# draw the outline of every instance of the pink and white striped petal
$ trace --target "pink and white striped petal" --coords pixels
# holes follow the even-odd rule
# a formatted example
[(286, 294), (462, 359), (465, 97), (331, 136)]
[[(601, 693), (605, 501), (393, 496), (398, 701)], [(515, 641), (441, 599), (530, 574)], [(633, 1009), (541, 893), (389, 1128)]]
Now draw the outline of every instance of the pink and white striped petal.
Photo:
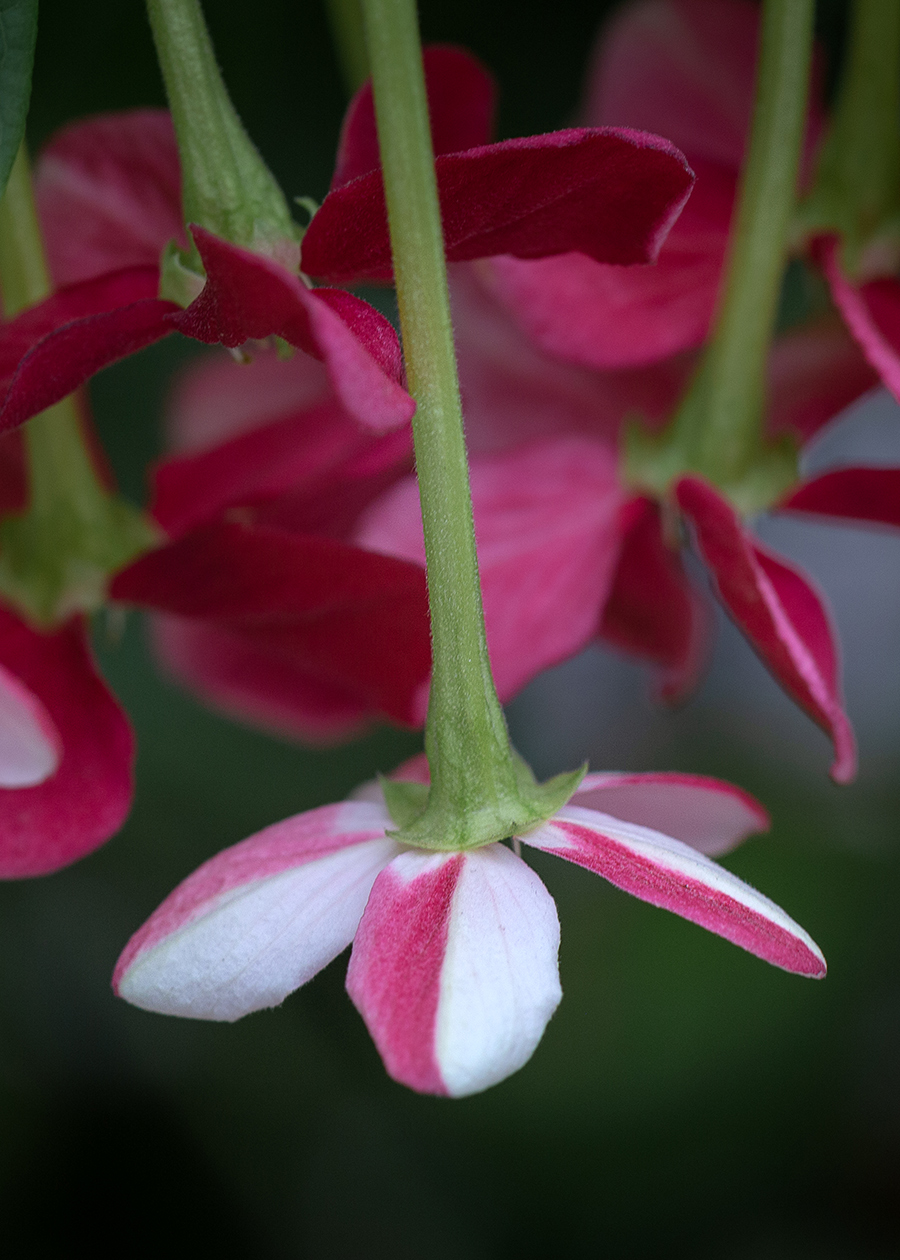
[(721, 936), (753, 954), (785, 970), (815, 978), (825, 976), (825, 960), (810, 936), (775, 904), (734, 875), (680, 841), (649, 828), (629, 824), (593, 810), (567, 804), (549, 822), (521, 838), (523, 842), (594, 871), (619, 888), (644, 901), (669, 910)]
[(600, 811), (623, 822), (662, 832), (710, 857), (730, 851), (749, 835), (768, 830), (771, 822), (768, 813), (755, 799), (741, 789), (723, 781), (705, 776), (674, 773), (588, 773), (570, 802), (574, 806)]
[(179, 885), (130, 940), (118, 962), (113, 979), (115, 993), (143, 1009), (194, 1018), (232, 1021), (255, 1010), (276, 1005), (339, 954), (352, 940), (376, 876), (399, 850), (384, 834), (392, 824), (384, 808), (369, 803), (347, 802), (312, 810), (276, 824), (213, 857)]
[(421, 1092), (457, 1097), (476, 1093), (504, 1079), (528, 1061), (561, 997), (557, 962), (560, 929), (553, 900), (535, 873), (506, 847), (494, 844), (471, 852), (450, 854), (401, 853), (376, 880), (355, 940), (347, 978), (347, 990), (364, 1019), (391, 1077)]
[(36, 786), (54, 774), (59, 765), (62, 754), (62, 740), (48, 712), (38, 697), (4, 666), (0, 665), (0, 788), (20, 788)]

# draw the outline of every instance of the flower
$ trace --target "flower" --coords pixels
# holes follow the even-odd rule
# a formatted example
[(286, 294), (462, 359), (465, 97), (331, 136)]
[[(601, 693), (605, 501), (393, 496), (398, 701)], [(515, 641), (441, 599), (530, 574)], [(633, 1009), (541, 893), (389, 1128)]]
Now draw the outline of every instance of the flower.
[[(561, 996), (557, 962), (559, 925), (553, 900), (533, 870), (512, 850), (499, 842), (461, 853), (408, 849), (391, 838), (392, 823), (378, 789), (367, 788), (358, 799), (315, 809), (274, 825), (211, 859), (178, 886), (131, 939), (116, 966), (113, 984), (118, 995), (147, 1010), (188, 1017), (229, 1021), (280, 1002), (353, 942), (346, 985), (392, 1077), (418, 1091), (457, 1097), (481, 1091), (520, 1068), (532, 1054)], [(825, 975), (824, 958), (807, 934), (771, 901), (709, 859), (769, 825), (764, 809), (739, 789), (713, 779), (679, 774), (588, 774), (571, 801), (546, 822), (517, 840), (591, 870), (644, 901), (669, 909), (786, 970), (813, 977)], [(422, 781), (428, 776), (423, 757), (400, 769), (397, 777)]]

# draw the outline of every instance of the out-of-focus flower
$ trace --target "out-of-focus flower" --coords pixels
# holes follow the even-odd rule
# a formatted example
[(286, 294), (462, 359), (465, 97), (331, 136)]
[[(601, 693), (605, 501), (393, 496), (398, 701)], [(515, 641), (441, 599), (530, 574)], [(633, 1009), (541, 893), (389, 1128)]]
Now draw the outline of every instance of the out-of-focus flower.
[[(392, 1077), (418, 1091), (455, 1097), (475, 1093), (503, 1079), (528, 1061), (561, 997), (557, 961), (559, 926), (554, 903), (540, 879), (517, 854), (498, 842), (462, 852), (435, 852), (402, 847), (391, 838), (392, 822), (378, 791), (364, 790), (365, 798), (318, 808), (275, 825), (211, 859), (180, 885), (131, 939), (117, 965), (113, 983), (117, 994), (148, 1010), (196, 1018), (231, 1020), (282, 1001), (354, 941), (346, 984)], [(643, 900), (671, 910), (786, 970), (818, 978), (826, 971), (822, 955), (806, 933), (768, 899), (709, 859), (768, 825), (765, 813), (753, 799), (724, 783), (691, 775), (588, 775), (573, 798), (547, 822), (517, 839), (582, 866)], [(424, 781), (428, 769), (421, 757), (397, 773), (400, 778)]]

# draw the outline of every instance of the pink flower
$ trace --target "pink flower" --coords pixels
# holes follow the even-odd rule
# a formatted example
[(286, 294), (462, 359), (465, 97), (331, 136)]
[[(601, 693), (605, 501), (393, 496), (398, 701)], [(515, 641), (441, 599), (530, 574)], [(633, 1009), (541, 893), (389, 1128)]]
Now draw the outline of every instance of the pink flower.
[[(279, 1003), (353, 942), (346, 985), (392, 1077), (420, 1092), (459, 1097), (483, 1090), (514, 1072), (529, 1059), (561, 997), (557, 960), (559, 925), (553, 900), (530, 866), (500, 843), (464, 852), (428, 852), (403, 847), (390, 838), (391, 819), (374, 791), (371, 797), (318, 808), (275, 825), (209, 860), (179, 886), (132, 938), (119, 960), (113, 982), (116, 993), (144, 1009), (196, 1018), (230, 1020)], [(807, 934), (770, 901), (711, 860), (769, 822), (757, 803), (730, 785), (690, 775), (588, 775), (569, 804), (519, 841), (592, 870), (642, 900), (665, 907), (787, 970), (814, 977), (825, 975), (824, 958)], [(399, 771), (401, 777), (421, 779), (428, 774), (422, 757)]]
[(900, 400), (900, 278), (891, 274), (855, 279), (846, 275), (841, 266), (839, 241), (836, 237), (821, 238), (814, 243), (813, 255), (818, 261), (829, 285), (832, 298), (843, 318), (849, 331), (860, 347), (868, 362), (894, 397)]

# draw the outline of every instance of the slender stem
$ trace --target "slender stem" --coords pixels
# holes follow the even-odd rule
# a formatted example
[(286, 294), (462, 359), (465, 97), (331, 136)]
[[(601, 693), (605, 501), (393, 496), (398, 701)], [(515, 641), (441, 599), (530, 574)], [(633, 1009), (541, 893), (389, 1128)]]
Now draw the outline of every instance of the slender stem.
[(369, 65), (363, 27), (363, 21), (360, 0), (324, 0), (331, 27), (334, 44), (348, 94), (352, 96), (369, 76)]
[(726, 271), (726, 280), (711, 341), (702, 365), (674, 423), (673, 437), (694, 468), (722, 483), (739, 479), (760, 449), (766, 355), (774, 328), (787, 249), (804, 128), (812, 42), (813, 0), (764, 0), (755, 110), (749, 150), (741, 184)]
[(183, 200), (185, 223), (196, 223), (235, 243), (270, 255), (295, 267), (298, 232), (282, 192), (245, 131), (225, 89), (198, 0), (147, 0), (147, 9), (177, 136), (183, 176)]
[(445, 812), (463, 827), (465, 819), (496, 810), (497, 802), (516, 795), (515, 779), (505, 722), (496, 694), (487, 653), (437, 189), (414, 0), (363, 0), (383, 167), (404, 351), (410, 387), (418, 405), (413, 427), (426, 550), (434, 662), (425, 738), (433, 785), (428, 809)]

